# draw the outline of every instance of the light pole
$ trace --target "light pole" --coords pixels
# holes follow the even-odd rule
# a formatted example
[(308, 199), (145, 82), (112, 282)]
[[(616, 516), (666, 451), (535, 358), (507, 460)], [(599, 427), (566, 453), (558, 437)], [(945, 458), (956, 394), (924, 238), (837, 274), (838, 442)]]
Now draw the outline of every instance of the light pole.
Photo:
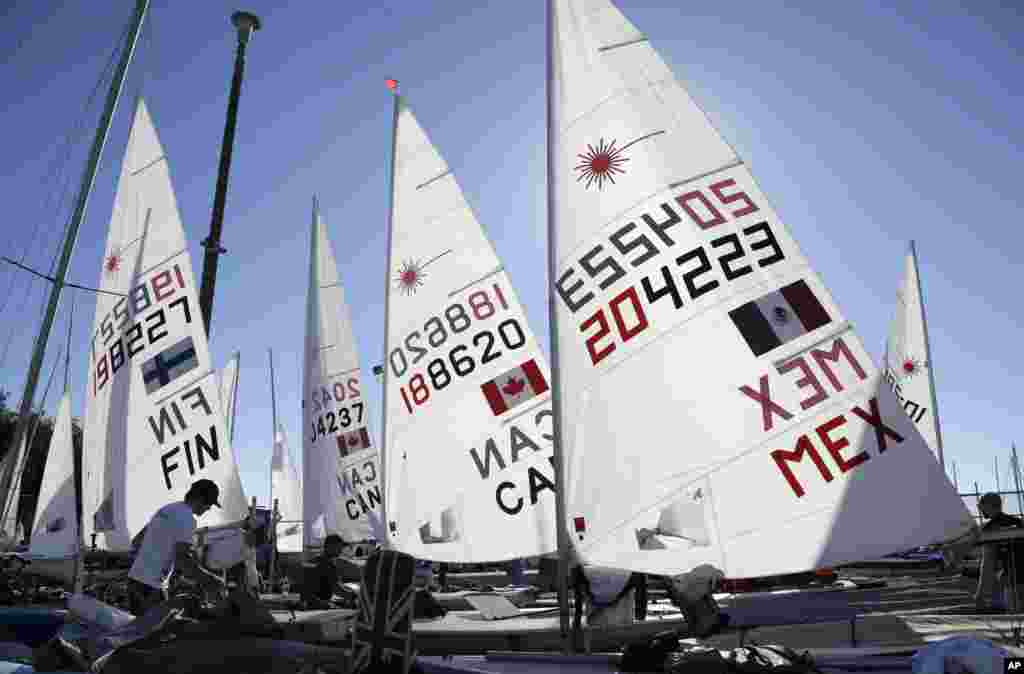
[(255, 14), (239, 11), (232, 14), (231, 20), (237, 31), (238, 40), (231, 88), (227, 112), (209, 236), (201, 242), (205, 250), (199, 301), (206, 334), (209, 335), (213, 299), (215, 287), (218, 259), (220, 254), (226, 251), (220, 244), (224, 212), (240, 92), (244, 71), (246, 48), (252, 33), (261, 28), (261, 21)]

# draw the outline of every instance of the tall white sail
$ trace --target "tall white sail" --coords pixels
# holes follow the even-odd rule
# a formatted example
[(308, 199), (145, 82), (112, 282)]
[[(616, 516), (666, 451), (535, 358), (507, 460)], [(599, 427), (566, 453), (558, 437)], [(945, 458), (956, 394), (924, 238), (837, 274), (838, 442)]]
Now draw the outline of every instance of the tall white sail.
[(66, 392), (59, 405), (39, 492), (29, 549), (29, 555), (53, 558), (74, 556), (78, 551), (79, 543), (76, 504), (70, 394)]
[(381, 490), (378, 452), (373, 444), (368, 425), (369, 411), (362, 385), (363, 379), (344, 290), (338, 277), (335, 259), (325, 226), (314, 205), (311, 245), (311, 272), (307, 308), (306, 349), (303, 404), (303, 492), (302, 503), (306, 545), (315, 547), (326, 534), (337, 533), (348, 541), (381, 540), (380, 523)]
[(897, 305), (886, 345), (885, 358), (885, 377), (908, 415), (912, 419), (943, 467), (944, 461), (929, 343), (914, 243), (912, 241), (905, 258), (903, 283), (897, 295)]
[(278, 503), (278, 510), (281, 520), (277, 527), (277, 550), (283, 552), (303, 552), (302, 501), (302, 489), (297, 469), (291, 458), (284, 430), (279, 424), (275, 435), (271, 466), (271, 504), (276, 499)]
[(553, 0), (551, 103), (553, 299), (557, 307), (557, 359), (568, 525), (575, 548), (585, 563), (672, 575), (707, 562), (733, 578), (808, 570), (871, 557), (957, 536), (972, 526), (970, 516), (851, 327), (736, 153), (719, 135), (642, 35), (608, 0)]
[(385, 450), (386, 506), (390, 545), (417, 558), (451, 562), (496, 561), (548, 553), (555, 549), (551, 413), (548, 366), (500, 260), (468, 205), (451, 171), (400, 96), (396, 96), (392, 207), (388, 274)]
[(99, 548), (123, 551), (160, 506), (182, 498), (195, 479), (208, 478), (220, 486), (222, 508), (213, 508), (200, 519), (199, 526), (211, 526), (244, 518), (247, 510), (222, 411), (217, 377), (212, 368), (189, 255), (169, 175), (167, 160), (144, 102), (139, 99), (119, 180), (102, 267), (90, 353), (84, 433), (83, 528), (87, 545), (95, 532)]
[(239, 372), (240, 352), (235, 352), (221, 371), (219, 377), (219, 384), (221, 405), (225, 420), (229, 439), (233, 440), (233, 430), (235, 418)]

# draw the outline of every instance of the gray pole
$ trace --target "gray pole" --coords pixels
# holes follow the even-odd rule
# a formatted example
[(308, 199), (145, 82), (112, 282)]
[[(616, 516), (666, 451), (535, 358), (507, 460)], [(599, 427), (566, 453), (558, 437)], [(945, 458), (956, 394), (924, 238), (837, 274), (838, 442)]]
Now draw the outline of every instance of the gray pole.
[(137, 0), (131, 26), (118, 68), (115, 72), (81, 183), (75, 207), (63, 246), (43, 322), (35, 343), (35, 347), (19, 409), (19, 417), (11, 446), (15, 453), (14, 460), (6, 464), (0, 479), (0, 503), (3, 509), (0, 525), (0, 535), (14, 532), (7, 532), (7, 513), (17, 496), (11, 494), (11, 484), (14, 474), (21, 466), (21, 443), (30, 420), (31, 410), (45, 351), (81, 223), (84, 219), (92, 187), (107, 138), (112, 119), (122, 91), (128, 66), (132, 58), (144, 18), (148, 9), (149, 0)]
[(1013, 475), (1017, 492), (1019, 514), (1024, 515), (1024, 497), (1021, 492), (1021, 486), (1019, 462), (1014, 443), (1012, 446), (1012, 453)]
[[(270, 380), (272, 404), (272, 463), (273, 461), (273, 454), (276, 450), (277, 417), (276, 412), (276, 400), (274, 376), (274, 371), (272, 349), (268, 348), (268, 352), (270, 371)], [(269, 494), (272, 503), (274, 499), (273, 492), (273, 481), (272, 476), (273, 468), (271, 468), (271, 481)]]
[(261, 28), (260, 19), (252, 13), (238, 11), (232, 15), (231, 20), (237, 30), (237, 48), (222, 145), (209, 237), (203, 240), (202, 244), (205, 250), (199, 301), (205, 329), (208, 337), (209, 333), (219, 254), (227, 251), (220, 246), (220, 242), (237, 115), (241, 87), (244, 71), (246, 49), (251, 33)]
[(553, 465), (555, 474), (556, 520), (555, 524), (558, 549), (558, 599), (563, 652), (570, 653), (574, 650), (574, 640), (570, 638), (570, 619), (568, 601), (568, 585), (570, 545), (566, 529), (567, 517), (565, 497), (566, 488), (562, 442), (561, 376), (558, 345), (557, 300), (554, 290), (554, 280), (557, 276), (557, 262), (555, 217), (556, 213), (553, 179), (555, 168), (553, 141), (557, 131), (554, 120), (555, 106), (553, 86), (554, 78), (553, 47), (554, 11), (552, 0), (547, 1), (546, 39), (547, 95), (546, 115), (547, 119), (547, 181), (548, 257), (548, 302), (552, 377), (551, 398), (553, 414)]
[(381, 512), (383, 535), (382, 548), (391, 549), (391, 529), (387, 514), (389, 494), (386, 469), (387, 445), (388, 388), (390, 364), (388, 349), (390, 336), (389, 327), (389, 303), (392, 267), (392, 246), (395, 179), (395, 159), (397, 139), (397, 125), (402, 103), (396, 82), (393, 92), (393, 113), (392, 136), (389, 178), (389, 199), (387, 229), (387, 244), (385, 278), (384, 335), (382, 382), (382, 415), (381, 450), (379, 454), (380, 484), (385, 488), (381, 506)]

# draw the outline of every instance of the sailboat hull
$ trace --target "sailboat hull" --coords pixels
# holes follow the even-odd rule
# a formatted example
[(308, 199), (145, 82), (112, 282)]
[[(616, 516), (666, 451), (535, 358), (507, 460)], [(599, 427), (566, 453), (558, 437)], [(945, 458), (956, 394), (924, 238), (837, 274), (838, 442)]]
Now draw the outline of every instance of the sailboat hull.
[(26, 573), (51, 581), (64, 584), (71, 585), (74, 581), (75, 559), (67, 557), (62, 558), (40, 557), (33, 557), (29, 555), (21, 555), (31, 563), (24, 569)]

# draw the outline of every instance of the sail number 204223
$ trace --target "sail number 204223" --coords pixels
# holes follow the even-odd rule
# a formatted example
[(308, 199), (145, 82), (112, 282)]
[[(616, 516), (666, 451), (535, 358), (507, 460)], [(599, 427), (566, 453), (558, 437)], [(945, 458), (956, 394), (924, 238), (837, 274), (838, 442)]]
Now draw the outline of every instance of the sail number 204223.
[[(745, 192), (736, 190), (736, 181), (730, 178), (710, 184), (706, 189), (692, 189), (660, 205), (661, 214), (644, 213), (607, 233), (561, 273), (555, 283), (557, 293), (572, 315), (599, 299), (596, 291), (612, 293), (615, 286), (637, 276), (626, 269), (651, 270), (647, 274), (619, 291), (581, 321), (579, 329), (592, 365), (597, 366), (622, 345), (643, 333), (651, 324), (649, 308), (666, 299), (676, 311), (683, 310), (723, 285), (752, 273), (755, 267), (765, 268), (783, 261), (786, 256), (767, 219), (762, 219), (683, 251), (680, 245), (685, 239), (693, 240), (695, 230), (701, 237), (732, 220), (737, 221), (759, 212), (759, 208)], [(684, 215), (696, 229), (675, 232), (672, 228), (684, 223)]]

